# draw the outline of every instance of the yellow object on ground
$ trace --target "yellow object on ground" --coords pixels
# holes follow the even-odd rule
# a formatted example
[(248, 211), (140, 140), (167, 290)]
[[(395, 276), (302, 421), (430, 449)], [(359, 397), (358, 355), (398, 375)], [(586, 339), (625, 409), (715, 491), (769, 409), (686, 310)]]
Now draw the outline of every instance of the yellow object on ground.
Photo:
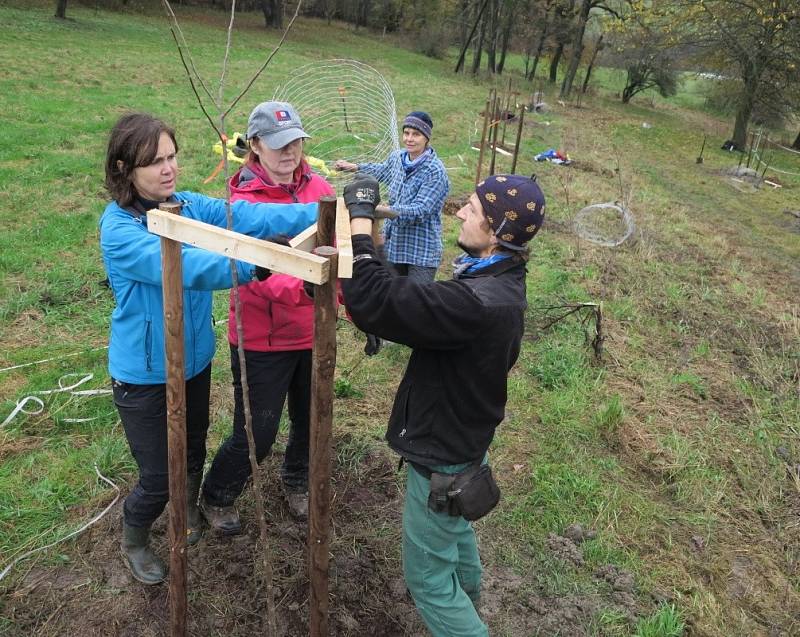
[[(244, 157), (237, 156), (233, 151), (237, 138), (245, 139), (240, 133), (236, 132), (229, 139), (227, 145), (227, 155), (229, 161), (234, 161), (238, 163), (244, 163)], [(211, 146), (215, 154), (222, 156), (222, 141), (218, 141)]]

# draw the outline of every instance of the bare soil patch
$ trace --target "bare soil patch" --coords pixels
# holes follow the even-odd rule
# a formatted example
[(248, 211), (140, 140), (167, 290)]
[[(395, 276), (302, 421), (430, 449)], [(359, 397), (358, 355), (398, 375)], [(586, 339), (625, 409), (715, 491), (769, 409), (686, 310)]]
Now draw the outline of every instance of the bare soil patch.
[[(0, 596), (3, 614), (12, 624), (8, 637), (56, 635), (155, 637), (169, 632), (168, 585), (144, 586), (133, 580), (119, 556), (120, 505), (73, 543), (60, 545), (61, 564), (31, 561), (20, 564)], [(355, 472), (351, 467), (335, 466), (333, 480), (333, 527), (330, 572), (330, 632), (331, 636), (398, 637), (427, 634), (404, 584), (400, 562), (401, 499), (394, 457), (383, 450), (367, 452)], [(258, 530), (248, 490), (239, 502), (244, 532), (237, 537), (216, 537), (208, 533), (189, 553), (189, 606), (188, 629), (191, 635), (249, 636), (265, 629), (266, 606), (263, 583), (255, 570)], [(494, 565), (490, 551), (484, 551), (484, 585), (479, 611), (492, 632), (519, 637), (534, 635), (589, 635), (593, 618), (601, 608), (617, 608), (633, 618), (652, 610), (647, 603), (641, 609), (634, 592), (632, 575), (622, 575), (627, 583), (623, 590), (611, 580), (606, 592), (552, 596), (538, 588), (531, 574), (519, 574), (508, 568)], [(291, 637), (308, 634), (308, 582), (306, 572), (306, 525), (292, 519), (280, 494), (279, 472), (280, 454), (272, 454), (261, 466), (268, 492), (268, 514), (280, 635)], [(582, 568), (580, 542), (591, 533), (570, 527), (562, 536), (552, 535), (549, 550), (553, 559), (563, 560), (566, 568)], [(154, 527), (154, 546), (163, 558), (169, 554), (165, 512)], [(491, 525), (485, 525), (479, 534), (492, 534)], [(609, 565), (603, 572), (616, 569)]]

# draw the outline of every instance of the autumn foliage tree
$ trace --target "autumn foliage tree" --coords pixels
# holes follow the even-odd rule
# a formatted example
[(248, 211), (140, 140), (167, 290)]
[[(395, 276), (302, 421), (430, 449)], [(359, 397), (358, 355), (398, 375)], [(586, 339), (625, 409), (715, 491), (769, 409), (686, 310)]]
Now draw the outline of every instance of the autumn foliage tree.
[(745, 148), (748, 126), (756, 104), (761, 94), (772, 93), (779, 99), (791, 99), (786, 91), (773, 91), (774, 87), (787, 86), (799, 82), (798, 70), (800, 66), (800, 3), (796, 0), (702, 0), (698, 2), (686, 0), (683, 4), (686, 21), (694, 26), (690, 37), (703, 52), (704, 64), (714, 63), (722, 73), (738, 79), (735, 120), (731, 139), (737, 148)]

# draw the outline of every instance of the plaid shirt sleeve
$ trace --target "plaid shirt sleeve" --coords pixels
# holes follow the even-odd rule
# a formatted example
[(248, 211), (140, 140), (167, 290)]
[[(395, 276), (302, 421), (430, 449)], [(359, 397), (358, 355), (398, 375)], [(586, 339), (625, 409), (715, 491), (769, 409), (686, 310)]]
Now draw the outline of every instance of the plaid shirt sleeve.
[(428, 215), (434, 214), (438, 216), (441, 212), (449, 189), (448, 177), (437, 162), (435, 170), (430, 172), (421, 182), (416, 195), (411, 201), (398, 202), (394, 208), (400, 215), (397, 220), (399, 225), (418, 223), (421, 219)]
[(376, 178), (378, 181), (386, 184), (391, 182), (393, 172), (392, 165), (393, 167), (392, 156), (384, 162), (374, 163), (368, 163), (358, 164), (358, 172), (362, 172), (370, 175)]

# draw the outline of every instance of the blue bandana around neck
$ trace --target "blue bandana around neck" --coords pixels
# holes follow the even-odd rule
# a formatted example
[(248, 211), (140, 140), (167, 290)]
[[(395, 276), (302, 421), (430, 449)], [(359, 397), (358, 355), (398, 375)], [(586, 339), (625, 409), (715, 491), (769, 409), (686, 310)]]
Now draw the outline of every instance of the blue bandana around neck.
[(403, 167), (406, 174), (410, 173), (432, 156), (433, 151), (431, 147), (427, 147), (414, 161), (410, 160), (408, 151), (406, 150), (402, 151), (401, 158)]
[(504, 253), (496, 253), (486, 257), (473, 257), (465, 253), (459, 257), (454, 262), (454, 278), (458, 278), (461, 275), (474, 272), (478, 270), (483, 269), (500, 261), (510, 258), (512, 255)]

